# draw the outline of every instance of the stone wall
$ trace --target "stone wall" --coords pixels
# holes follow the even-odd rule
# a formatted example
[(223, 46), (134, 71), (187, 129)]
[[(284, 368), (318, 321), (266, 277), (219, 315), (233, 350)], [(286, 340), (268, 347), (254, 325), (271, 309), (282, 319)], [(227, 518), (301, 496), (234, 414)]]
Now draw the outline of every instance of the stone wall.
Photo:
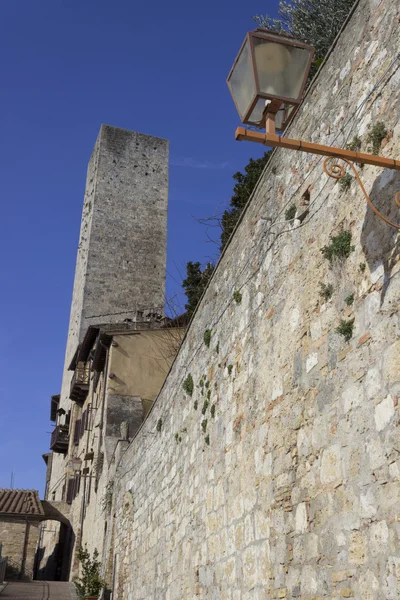
[(28, 581), (33, 579), (36, 547), (38, 536), (38, 523), (14, 522), (9, 522), (5, 520), (0, 520), (0, 544), (2, 544), (2, 557), (8, 557), (6, 575), (5, 580), (16, 580)]
[[(400, 266), (397, 233), (372, 213), (353, 178), (348, 190), (323, 174), (321, 158), (278, 150), (265, 170), (244, 216), (218, 266), (162, 390), (142, 428), (120, 461), (113, 509), (115, 550), (115, 597), (127, 600), (201, 598), (232, 600), (291, 598), (315, 599), (341, 597), (367, 600), (400, 598), (399, 508), (400, 504), (399, 418), (400, 366), (399, 318)], [(357, 133), (366, 151), (368, 126), (382, 120), (393, 135), (382, 144), (381, 154), (400, 159), (399, 86), (399, 61), (385, 74), (400, 47), (399, 7), (397, 0), (361, 0), (288, 132), (288, 136), (341, 147)], [(365, 165), (360, 174), (372, 199), (387, 216), (400, 221), (393, 194), (400, 189), (400, 175)], [(347, 259), (330, 264), (320, 251), (340, 231), (351, 231), (354, 248)], [(341, 320), (355, 323), (349, 341), (335, 331)], [(327, 302), (321, 297), (320, 283), (333, 285), (333, 295)], [(285, 211), (294, 202), (299, 220), (286, 222)], [(190, 373), (194, 383), (193, 395), (186, 393), (182, 385)], [(212, 330), (209, 347), (203, 342), (206, 330)], [(381, 87), (368, 95), (383, 75)]]

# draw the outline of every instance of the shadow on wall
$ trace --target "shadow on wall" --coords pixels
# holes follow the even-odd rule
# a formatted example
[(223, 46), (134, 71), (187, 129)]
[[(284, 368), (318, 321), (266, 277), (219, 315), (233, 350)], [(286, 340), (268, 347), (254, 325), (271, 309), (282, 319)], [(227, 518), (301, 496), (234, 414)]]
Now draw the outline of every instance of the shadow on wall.
[(75, 535), (72, 529), (61, 522), (59, 540), (50, 556), (49, 555), (44, 565), (42, 565), (45, 549), (40, 547), (38, 548), (35, 559), (35, 570), (34, 579), (52, 581), (68, 581), (71, 567), (71, 550), (74, 546), (75, 540)]
[[(374, 213), (370, 206), (368, 205), (366, 214), (361, 233), (361, 243), (370, 272), (374, 283), (383, 273), (383, 286), (381, 294), (381, 307), (384, 303), (385, 298), (390, 282), (392, 269), (399, 257), (400, 249), (400, 232), (386, 223)], [(386, 169), (374, 182), (370, 195), (371, 202), (389, 220), (400, 225), (400, 208), (395, 201), (395, 194), (400, 191), (400, 175), (397, 171)]]

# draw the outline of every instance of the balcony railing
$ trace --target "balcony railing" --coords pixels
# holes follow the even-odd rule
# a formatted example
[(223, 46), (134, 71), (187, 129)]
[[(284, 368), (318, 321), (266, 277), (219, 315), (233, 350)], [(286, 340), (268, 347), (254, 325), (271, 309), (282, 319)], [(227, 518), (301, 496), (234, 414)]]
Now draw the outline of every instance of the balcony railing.
[(89, 391), (90, 371), (89, 365), (82, 362), (79, 362), (76, 368), (71, 382), (70, 395), (71, 400), (75, 401), (79, 403), (83, 403)]
[(68, 449), (69, 435), (68, 436), (69, 428), (67, 425), (58, 425), (52, 433), (50, 447), (51, 450), (58, 453), (66, 453)]

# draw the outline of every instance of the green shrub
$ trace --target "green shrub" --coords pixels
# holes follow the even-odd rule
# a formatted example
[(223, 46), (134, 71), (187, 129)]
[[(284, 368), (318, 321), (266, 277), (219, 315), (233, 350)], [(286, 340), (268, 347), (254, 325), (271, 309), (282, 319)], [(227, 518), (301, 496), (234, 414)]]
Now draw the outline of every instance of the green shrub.
[(285, 212), (285, 220), (288, 221), (294, 220), (297, 210), (297, 206), (294, 204), (292, 204)]
[(201, 426), (204, 433), (206, 432), (207, 426), (207, 421), (208, 423), (207, 419), (205, 419), (201, 422)]
[(354, 293), (350, 293), (345, 299), (345, 303), (349, 306), (351, 306), (353, 304), (354, 300)]
[(211, 338), (211, 334), (212, 334), (211, 330), (207, 329), (204, 333), (204, 335), (203, 337), (205, 345), (208, 347), (210, 346)]
[(334, 289), (332, 284), (325, 284), (321, 282), (319, 284), (320, 288), (320, 292), (319, 293), (322, 298), (326, 301), (327, 301), (332, 297)]
[(211, 407), (210, 412), (212, 418), (216, 417), (215, 416), (215, 413), (216, 407), (214, 403)]
[(183, 383), (183, 388), (186, 393), (190, 396), (192, 396), (194, 388), (194, 384), (193, 379), (191, 374), (189, 374), (186, 378)]
[(349, 189), (353, 180), (353, 178), (350, 174), (346, 173), (343, 177), (339, 179), (339, 184), (342, 190), (345, 191)]
[(197, 410), (198, 406), (198, 402), (196, 399), (194, 402), (194, 409)]
[(204, 416), (206, 412), (209, 405), (209, 400), (205, 400), (202, 408), (202, 413)]
[(350, 340), (353, 334), (354, 324), (354, 318), (351, 319), (347, 321), (343, 319), (341, 319), (339, 324), (335, 331), (344, 337), (346, 341)]
[(227, 366), (228, 370), (228, 375), (231, 375), (233, 369), (233, 365), (231, 364)]
[(239, 291), (235, 291), (233, 294), (233, 298), (237, 304), (240, 304), (242, 300), (242, 295)]
[(354, 136), (352, 140), (346, 144), (346, 149), (347, 149), (354, 152), (359, 152), (361, 148), (361, 144), (362, 144), (361, 140), (357, 135), (355, 136)]
[(75, 583), (80, 598), (84, 598), (88, 596), (98, 596), (105, 585), (104, 581), (100, 576), (101, 562), (98, 560), (99, 554), (96, 547), (93, 552), (93, 557), (92, 559), (85, 545), (85, 548), (80, 547), (78, 550), (77, 557), (81, 565), (81, 569), (82, 575)]
[(208, 445), (210, 445), (210, 438), (208, 434), (206, 437), (205, 435), (205, 443)]
[(373, 154), (378, 156), (380, 149), (383, 139), (389, 134), (383, 122), (379, 121), (371, 127), (367, 137), (367, 143), (371, 145)]
[(355, 246), (351, 244), (352, 235), (349, 230), (345, 230), (336, 236), (330, 236), (331, 244), (324, 246), (321, 250), (321, 252), (325, 258), (331, 262), (336, 258), (339, 259), (343, 259), (348, 258), (351, 253), (355, 250)]
[(360, 272), (364, 272), (366, 268), (366, 264), (365, 263), (361, 263), (360, 262), (359, 267)]

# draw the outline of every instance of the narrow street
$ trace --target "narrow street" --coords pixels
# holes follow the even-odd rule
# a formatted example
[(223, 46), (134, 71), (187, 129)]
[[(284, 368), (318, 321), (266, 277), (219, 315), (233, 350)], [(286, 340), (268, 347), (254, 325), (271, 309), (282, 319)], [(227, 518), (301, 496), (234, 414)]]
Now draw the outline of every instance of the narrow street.
[(0, 585), (0, 600), (77, 600), (74, 584), (66, 582), (57, 582), (35, 581), (26, 583), (18, 582), (9, 582), (3, 589)]

